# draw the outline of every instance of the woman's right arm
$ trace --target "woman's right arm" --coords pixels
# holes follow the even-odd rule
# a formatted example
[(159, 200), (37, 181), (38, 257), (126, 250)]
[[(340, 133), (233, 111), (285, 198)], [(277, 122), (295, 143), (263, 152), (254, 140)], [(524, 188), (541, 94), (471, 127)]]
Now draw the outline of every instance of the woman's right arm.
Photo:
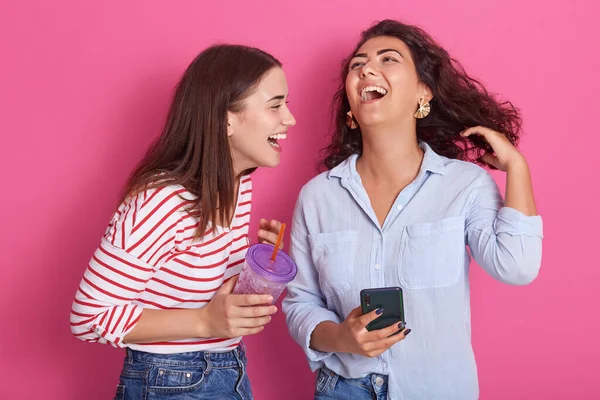
[(71, 312), (70, 323), (73, 336), (85, 341), (107, 343), (117, 347), (124, 347), (124, 343), (138, 343), (175, 340), (198, 337), (232, 337), (255, 333), (269, 320), (274, 307), (241, 307), (245, 305), (264, 304), (267, 299), (263, 296), (230, 295), (234, 282), (225, 283), (205, 308), (185, 310), (161, 310), (145, 308), (136, 300), (145, 289), (147, 283), (153, 276), (157, 267), (156, 258), (169, 251), (173, 244), (178, 224), (182, 219), (182, 214), (175, 211), (185, 203), (172, 191), (164, 188), (155, 191), (150, 195), (143, 193), (123, 204), (115, 215), (85, 272), (75, 296)]
[(230, 338), (255, 334), (260, 332), (271, 319), (270, 315), (276, 311), (276, 306), (259, 306), (263, 304), (270, 304), (273, 300), (271, 296), (263, 295), (231, 295), (238, 277), (225, 282), (205, 307), (198, 309), (174, 310), (164, 310), (144, 309), (136, 326), (124, 337), (124, 343), (144, 343), (162, 341), (171, 341), (192, 338)]

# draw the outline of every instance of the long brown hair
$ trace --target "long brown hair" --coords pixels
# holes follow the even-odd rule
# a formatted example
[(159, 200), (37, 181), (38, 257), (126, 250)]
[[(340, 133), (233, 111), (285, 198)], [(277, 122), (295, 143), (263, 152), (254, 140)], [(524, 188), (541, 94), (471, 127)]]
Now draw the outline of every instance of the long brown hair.
[[(236, 194), (235, 189), (236, 180), (227, 132), (227, 112), (243, 112), (243, 102), (253, 91), (267, 72), (275, 67), (281, 67), (281, 63), (271, 55), (259, 49), (238, 45), (213, 45), (200, 53), (191, 63), (177, 84), (166, 122), (161, 134), (129, 177), (122, 200), (143, 190), (179, 184), (198, 198), (188, 209), (201, 220), (195, 236), (201, 236), (210, 224), (215, 227), (216, 221), (229, 222), (234, 208)], [(252, 173), (253, 169), (243, 173)]]
[(349, 62), (361, 46), (370, 39), (381, 36), (394, 37), (402, 41), (409, 47), (419, 80), (431, 89), (434, 97), (431, 101), (431, 113), (423, 119), (418, 119), (416, 125), (417, 139), (428, 143), (435, 152), (447, 157), (478, 162), (483, 153), (493, 151), (488, 143), (480, 137), (474, 135), (467, 139), (458, 134), (463, 130), (472, 126), (485, 126), (505, 134), (511, 143), (517, 145), (521, 127), (521, 118), (517, 109), (509, 101), (500, 101), (488, 92), (481, 82), (469, 76), (459, 62), (454, 59), (428, 34), (420, 28), (392, 20), (383, 20), (361, 33), (361, 39), (351, 54), (342, 63), (340, 86), (334, 97), (334, 130), (331, 143), (324, 151), (321, 167), (331, 169), (353, 154), (362, 154), (362, 136), (360, 128), (351, 129), (346, 126), (346, 114), (350, 109), (345, 89), (345, 83), (349, 70)]

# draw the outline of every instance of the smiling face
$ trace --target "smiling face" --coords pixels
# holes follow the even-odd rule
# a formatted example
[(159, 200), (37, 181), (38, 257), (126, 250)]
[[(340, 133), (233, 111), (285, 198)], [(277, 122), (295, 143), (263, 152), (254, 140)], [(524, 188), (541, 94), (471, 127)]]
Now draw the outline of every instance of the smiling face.
[(379, 126), (388, 126), (403, 125), (414, 120), (414, 114), (417, 108), (420, 98), (424, 97), (427, 101), (431, 99), (431, 91), (419, 80), (409, 47), (402, 41), (396, 38), (387, 36), (379, 36), (369, 40), (362, 45), (350, 61), (348, 74), (345, 81), (346, 94), (352, 111), (361, 128), (369, 128)]
[(267, 72), (250, 96), (243, 100), (242, 111), (236, 113), (228, 111), (228, 135), (235, 168), (238, 172), (257, 167), (274, 167), (279, 164), (281, 147), (279, 141), (286, 138), (288, 129), (297, 123), (287, 106), (288, 89), (285, 74), (281, 68), (275, 67)]

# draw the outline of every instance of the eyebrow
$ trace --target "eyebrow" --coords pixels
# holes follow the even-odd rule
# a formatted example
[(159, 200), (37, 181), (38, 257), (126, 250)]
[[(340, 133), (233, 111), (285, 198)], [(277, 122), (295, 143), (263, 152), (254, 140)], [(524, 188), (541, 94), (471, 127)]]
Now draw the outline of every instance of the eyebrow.
[[(404, 58), (402, 54), (398, 50), (389, 48), (386, 49), (378, 50), (377, 55), (380, 55), (387, 52), (395, 52), (401, 56), (403, 58)], [(365, 53), (360, 53), (356, 54), (352, 57), (354, 58), (358, 57), (367, 58), (367, 54)]]
[(281, 95), (276, 95), (278, 96), (275, 96), (271, 98), (267, 101), (267, 103), (275, 100), (281, 100), (285, 99), (285, 96)]

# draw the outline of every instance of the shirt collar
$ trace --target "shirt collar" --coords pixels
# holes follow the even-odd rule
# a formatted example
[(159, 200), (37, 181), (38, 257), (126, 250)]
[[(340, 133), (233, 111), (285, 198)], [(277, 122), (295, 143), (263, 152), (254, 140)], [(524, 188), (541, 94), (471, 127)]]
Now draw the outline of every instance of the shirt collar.
[[(419, 174), (423, 171), (428, 171), (434, 173), (443, 175), (445, 167), (444, 158), (433, 151), (429, 145), (424, 142), (420, 142), (419, 145), (424, 151), (424, 155)], [(357, 176), (356, 166), (356, 162), (358, 158), (358, 154), (353, 154), (341, 163), (329, 171), (328, 178), (336, 177), (344, 179), (347, 179), (351, 177)]]

